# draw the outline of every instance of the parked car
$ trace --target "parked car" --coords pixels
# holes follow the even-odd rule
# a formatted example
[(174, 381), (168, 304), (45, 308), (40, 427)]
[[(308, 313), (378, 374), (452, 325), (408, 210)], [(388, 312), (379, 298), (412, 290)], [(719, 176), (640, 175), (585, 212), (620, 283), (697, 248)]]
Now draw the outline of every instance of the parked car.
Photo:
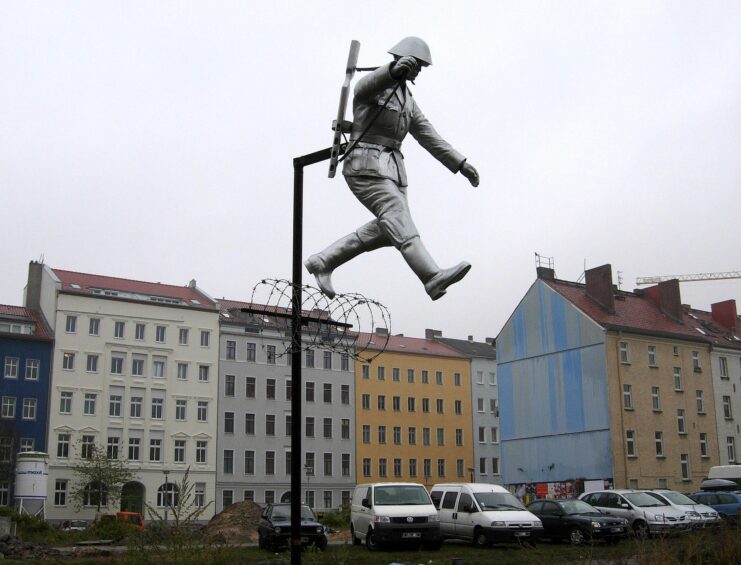
[(720, 514), (721, 518), (731, 523), (738, 523), (741, 519), (741, 492), (722, 492), (718, 491), (708, 492), (703, 492), (692, 493), (688, 497), (700, 504), (706, 505), (714, 509)]
[[(275, 550), (290, 546), (291, 538), (291, 503), (267, 504), (258, 523), (258, 546), (262, 549)], [(319, 523), (315, 514), (308, 505), (301, 505), (301, 538), (302, 546), (313, 545), (322, 550), (327, 547), (327, 539), (325, 527)]]
[(676, 509), (684, 512), (693, 527), (700, 528), (715, 526), (721, 523), (722, 519), (717, 511), (703, 504), (699, 504), (687, 496), (679, 492), (666, 489), (656, 489), (645, 492), (661, 501), (670, 505)]
[(583, 494), (578, 498), (607, 514), (626, 519), (637, 537), (647, 537), (651, 535), (671, 534), (683, 532), (690, 529), (689, 521), (684, 513), (658, 500), (647, 493), (636, 490), (626, 489), (622, 490), (613, 490), (597, 491)]
[(603, 540), (612, 544), (617, 543), (625, 537), (629, 531), (629, 525), (627, 519), (611, 516), (604, 513), (582, 500), (568, 499), (564, 500), (538, 500), (528, 504), (527, 509), (540, 519), (544, 527), (543, 536), (555, 541), (567, 539), (573, 544), (581, 544), (586, 541)]
[(430, 496), (440, 515), (440, 530), (442, 539), (460, 539), (469, 541), (478, 546), (487, 546), (497, 542), (513, 541), (534, 543), (542, 534), (542, 526), (539, 519), (526, 509), (519, 500), (506, 489), (498, 485), (471, 483), (447, 483), (433, 485)]
[(62, 522), (60, 530), (65, 531), (82, 531), (86, 530), (89, 526), (90, 522), (86, 520), (67, 520)]
[(353, 494), (351, 512), (351, 538), (354, 545), (359, 545), (364, 541), (369, 550), (374, 551), (387, 542), (402, 542), (418, 545), (423, 544), (431, 549), (439, 549), (441, 544), (439, 515), (430, 498), (429, 494), (423, 485), (416, 483), (370, 483), (356, 486)]

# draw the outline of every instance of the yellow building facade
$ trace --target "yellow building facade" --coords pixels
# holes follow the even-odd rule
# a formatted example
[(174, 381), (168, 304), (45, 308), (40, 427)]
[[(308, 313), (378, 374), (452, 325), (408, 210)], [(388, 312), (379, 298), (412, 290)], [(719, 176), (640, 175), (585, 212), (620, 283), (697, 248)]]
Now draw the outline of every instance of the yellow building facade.
[(468, 479), (473, 467), (473, 446), (470, 359), (434, 340), (395, 336), (372, 336), (364, 337), (370, 341), (366, 355), (371, 361), (358, 360), (355, 366), (356, 436), (356, 482), (406, 481), (422, 483), (429, 487), (438, 482)]

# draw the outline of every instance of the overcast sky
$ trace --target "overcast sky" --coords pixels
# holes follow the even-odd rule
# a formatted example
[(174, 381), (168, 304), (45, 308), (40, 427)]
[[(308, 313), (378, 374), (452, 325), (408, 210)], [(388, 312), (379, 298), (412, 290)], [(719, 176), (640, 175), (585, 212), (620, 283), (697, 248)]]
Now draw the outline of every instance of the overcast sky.
[[(623, 289), (633, 290), (637, 276), (741, 270), (739, 203), (741, 180), (741, 4), (737, 2), (501, 2), (495, 1), (243, 2), (84, 2), (0, 0), (0, 215), (2, 219), (0, 303), (21, 304), (29, 260), (43, 259), (51, 267), (181, 285), (193, 279), (215, 298), (247, 299), (259, 279), (291, 277), (293, 158), (328, 147), (350, 40), (360, 40), (360, 67), (388, 62), (387, 50), (406, 35), (419, 35), (429, 43), (434, 65), (423, 71), (412, 88), (419, 106), (441, 134), (479, 169), (482, 184), (474, 190), (461, 175), (453, 175), (408, 137), (404, 145), (412, 213), (427, 248), (443, 267), (465, 259), (474, 265), (469, 275), (434, 303), (394, 248), (365, 254), (336, 271), (334, 282), (338, 292), (358, 292), (384, 303), (392, 314), (392, 332), (421, 337), (429, 327), (455, 338), (495, 336), (535, 278), (535, 252), (554, 257), (557, 277), (575, 281), (585, 269), (611, 262), (616, 282), (620, 270)], [(340, 175), (328, 180), (326, 163), (305, 170), (304, 258), (372, 218), (350, 193)], [(707, 310), (712, 302), (741, 297), (741, 281), (682, 283), (682, 301)]]

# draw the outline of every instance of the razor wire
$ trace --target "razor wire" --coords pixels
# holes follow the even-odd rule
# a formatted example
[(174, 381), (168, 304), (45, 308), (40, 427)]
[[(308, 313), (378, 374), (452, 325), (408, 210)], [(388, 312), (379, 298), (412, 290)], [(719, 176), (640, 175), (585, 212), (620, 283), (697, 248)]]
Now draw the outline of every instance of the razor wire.
[[(357, 293), (338, 294), (331, 300), (319, 289), (310, 285), (301, 285), (301, 350), (323, 349), (347, 355), (358, 361), (369, 363), (385, 351), (390, 339), (390, 314), (387, 308), (378, 301)], [(263, 279), (253, 287), (249, 307), (239, 309), (241, 313), (231, 313), (245, 325), (247, 330), (256, 333), (272, 331), (283, 344), (283, 351), (276, 352), (276, 356), (290, 356), (292, 344), (292, 319), (293, 283), (285, 279)]]

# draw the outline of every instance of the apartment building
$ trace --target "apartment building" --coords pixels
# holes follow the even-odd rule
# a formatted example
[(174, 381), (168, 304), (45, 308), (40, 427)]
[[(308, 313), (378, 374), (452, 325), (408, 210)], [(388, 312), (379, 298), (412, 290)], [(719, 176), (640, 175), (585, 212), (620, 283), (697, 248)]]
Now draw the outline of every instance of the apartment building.
[(711, 466), (718, 464), (718, 447), (709, 342), (691, 318), (684, 316), (676, 279), (634, 293), (619, 291), (612, 284), (611, 266), (607, 265), (587, 271), (585, 285), (556, 279), (552, 269), (538, 268), (538, 277), (497, 337), (504, 483), (511, 485), (535, 485), (539, 494), (580, 490), (587, 480), (622, 488), (666, 487), (686, 491), (697, 488)]
[[(189, 468), (197, 505), (205, 505), (215, 494), (216, 458), (219, 311), (214, 301), (192, 282), (183, 287), (61, 270), (34, 261), (30, 264), (25, 306), (42, 310), (55, 335), (49, 415), (49, 498), (47, 517), (53, 521), (74, 517), (93, 518), (97, 505), (98, 489), (89, 488), (79, 514), (70, 495), (75, 478), (72, 468), (77, 460), (90, 456), (93, 445), (106, 450), (108, 457), (126, 459), (136, 478), (124, 486), (119, 509), (143, 511), (145, 503), (161, 509), (178, 497), (176, 484)], [(104, 492), (104, 506), (109, 505)]]
[[(348, 504), (355, 483), (354, 454), (355, 407), (352, 402), (354, 393), (354, 360), (351, 352), (341, 353), (330, 347), (331, 332), (326, 332), (326, 347), (310, 345), (313, 336), (305, 335), (307, 348), (302, 352), (303, 391), (292, 391), (289, 325), (285, 318), (243, 312), (242, 308), (255, 307), (247, 303), (221, 299), (220, 340), (217, 512), (236, 501), (251, 500), (261, 504), (291, 501), (291, 431), (293, 424), (302, 426), (303, 477), (302, 500), (317, 510), (332, 510)], [(302, 394), (302, 423), (293, 422), (291, 411), (292, 394)]]
[(366, 361), (357, 360), (356, 369), (356, 472), (359, 482), (388, 481), (408, 481), (424, 483), (428, 488), (437, 482), (449, 480), (469, 480), (473, 478), (473, 447), (475, 439), (472, 430), (470, 361), (468, 357), (435, 340), (388, 335), (384, 330), (376, 330), (375, 334), (361, 334), (359, 349), (367, 348), (364, 354)]
[(18, 306), (0, 305), (0, 361), (2, 365), (2, 374), (0, 380), (0, 506), (12, 505), (16, 454), (20, 451), (45, 451), (50, 371), (53, 342), (51, 332), (42, 316), (39, 312)]
[(741, 417), (741, 320), (738, 315), (735, 299), (711, 304), (711, 313), (685, 307), (685, 316), (691, 319), (711, 343), (710, 360), (710, 371), (713, 382), (715, 409), (720, 460), (720, 465), (736, 464), (740, 463), (737, 449), (741, 440), (741, 427), (736, 418)]
[(466, 340), (445, 338), (439, 330), (426, 329), (426, 338), (436, 340), (466, 356), (470, 359), (472, 422), (473, 440), (474, 482), (501, 484), (501, 478), (499, 444), (499, 414), (495, 339), (486, 337), (485, 342), (476, 342), (471, 335)]

